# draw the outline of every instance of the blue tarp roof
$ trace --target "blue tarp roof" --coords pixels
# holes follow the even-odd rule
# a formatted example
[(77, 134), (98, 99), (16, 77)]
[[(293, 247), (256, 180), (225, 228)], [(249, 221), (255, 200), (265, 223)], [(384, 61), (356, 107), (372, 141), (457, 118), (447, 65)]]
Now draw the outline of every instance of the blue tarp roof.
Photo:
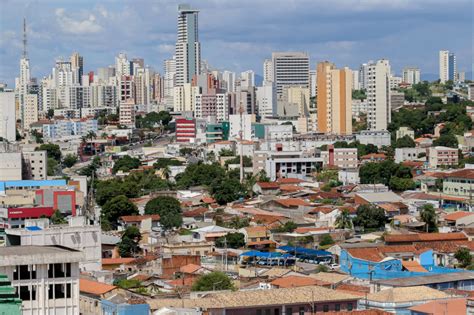
[(27, 230), (32, 231), (38, 231), (42, 230), (40, 227), (36, 226), (30, 226), (26, 227)]
[(282, 247), (278, 247), (278, 249), (288, 252), (295, 252), (295, 254), (299, 254), (317, 256), (332, 256), (332, 253), (329, 252), (324, 250), (319, 250), (311, 249), (300, 247), (284, 246), (280, 246)]
[(249, 257), (269, 258), (287, 258), (292, 256), (288, 254), (284, 254), (277, 252), (267, 252), (253, 251), (249, 251), (241, 254), (240, 256)]

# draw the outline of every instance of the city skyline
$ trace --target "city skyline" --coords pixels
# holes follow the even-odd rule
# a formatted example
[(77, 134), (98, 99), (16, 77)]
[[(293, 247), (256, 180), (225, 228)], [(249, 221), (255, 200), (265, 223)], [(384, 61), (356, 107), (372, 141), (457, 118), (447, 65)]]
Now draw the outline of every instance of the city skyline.
[[(248, 3), (241, 3), (205, 1), (186, 1), (200, 12), (199, 31), (203, 58), (214, 68), (239, 72), (251, 69), (261, 76), (263, 63), (274, 51), (302, 51), (310, 53), (311, 69), (315, 69), (317, 62), (328, 60), (342, 66), (357, 68), (360, 63), (388, 57), (395, 73), (400, 74), (404, 66), (420, 66), (422, 75), (431, 74), (436, 75), (438, 71), (438, 50), (447, 49), (456, 53), (459, 71), (470, 72), (472, 56), (469, 33), (471, 18), (468, 1), (453, 1), (448, 4), (438, 1), (419, 1), (415, 6), (408, 1), (398, 0), (389, 4), (382, 1), (362, 1), (356, 6), (350, 6), (348, 1), (317, 1), (277, 2), (259, 1)], [(0, 82), (6, 82), (11, 88), (18, 73), (18, 64), (22, 51), (22, 20), (25, 15), (28, 25), (28, 51), (30, 59), (32, 76), (40, 78), (49, 74), (54, 64), (54, 60), (61, 56), (67, 59), (72, 52), (77, 51), (84, 57), (84, 72), (95, 71), (100, 67), (113, 64), (115, 56), (123, 50), (130, 58), (137, 57), (144, 58), (147, 65), (162, 73), (164, 60), (170, 58), (175, 52), (177, 1), (165, 1), (157, 3), (150, 1), (141, 1), (132, 7), (130, 1), (108, 2), (98, 5), (88, 1), (79, 3), (50, 1), (40, 4), (36, 2), (16, 2), (3, 0), (1, 17), (2, 35), (0, 45)], [(457, 36), (448, 36), (455, 31)]]

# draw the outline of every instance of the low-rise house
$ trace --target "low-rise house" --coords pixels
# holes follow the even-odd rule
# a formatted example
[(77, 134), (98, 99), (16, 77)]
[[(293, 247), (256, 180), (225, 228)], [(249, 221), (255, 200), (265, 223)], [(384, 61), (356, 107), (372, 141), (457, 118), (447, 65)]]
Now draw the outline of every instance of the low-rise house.
[(413, 244), (419, 242), (427, 242), (450, 241), (467, 241), (468, 237), (463, 233), (414, 233), (412, 234), (389, 234), (384, 237), (384, 240), (387, 245), (406, 245)]
[(438, 300), (421, 304), (408, 308), (412, 315), (434, 315), (457, 314), (467, 314), (467, 298), (452, 298), (448, 300)]
[(80, 301), (80, 308), (81, 314), (86, 315), (93, 315), (102, 313), (101, 304), (101, 300), (111, 296), (115, 295), (119, 289), (116, 286), (91, 280), (81, 278), (79, 281)]
[(222, 293), (218, 293), (205, 297), (193, 299), (157, 299), (148, 301), (152, 311), (165, 307), (174, 307), (199, 308), (211, 315), (227, 314), (227, 315), (250, 314), (264, 314), (266, 310), (271, 310), (278, 314), (298, 314), (337, 311), (351, 311), (357, 309), (357, 301), (361, 297), (330, 289), (319, 286), (304, 286), (293, 288), (241, 291)]
[(229, 233), (235, 232), (235, 230), (226, 228), (220, 226), (214, 225), (210, 226), (205, 227), (192, 230), (193, 234), (193, 240), (196, 241), (214, 241), (219, 238), (225, 236)]
[(280, 191), (280, 186), (278, 183), (274, 182), (257, 182), (253, 187), (252, 189), (254, 193), (262, 195), (277, 195)]
[(464, 169), (444, 174), (443, 187), (443, 193), (448, 195), (460, 197), (464, 197), (471, 198), (474, 191), (473, 189), (474, 179), (474, 169)]
[(313, 208), (311, 203), (299, 198), (280, 198), (282, 199), (277, 199), (269, 201), (263, 204), (262, 203), (262, 208), (282, 214), (291, 218), (302, 216)]
[(288, 288), (295, 287), (312, 286), (316, 286), (316, 285), (325, 287), (329, 287), (332, 285), (329, 283), (324, 281), (318, 280), (308, 276), (301, 276), (291, 275), (289, 276), (284, 276), (276, 279), (270, 282), (271, 286), (274, 288)]
[(398, 314), (408, 314), (408, 308), (431, 301), (449, 300), (450, 296), (442, 291), (422, 286), (413, 286), (415, 287), (398, 288), (388, 289), (367, 295), (366, 299), (358, 303), (361, 308), (374, 308)]
[(275, 242), (270, 239), (271, 234), (266, 226), (249, 226), (239, 230), (244, 236), (247, 247), (256, 249), (261, 250), (275, 247)]
[(371, 162), (381, 162), (387, 159), (387, 156), (383, 153), (369, 153), (371, 154), (364, 155), (360, 157), (361, 163), (363, 164)]
[(387, 289), (402, 288), (417, 286), (422, 286), (444, 291), (445, 290), (461, 290), (471, 294), (474, 290), (474, 276), (472, 272), (460, 271), (459, 272), (441, 273), (434, 273), (424, 274), (422, 273), (417, 276), (389, 279), (381, 279), (374, 282), (376, 290), (386, 291)]
[(354, 199), (355, 204), (363, 205), (370, 204), (396, 203), (404, 201), (403, 200), (403, 198), (396, 194), (390, 191), (386, 192), (374, 192), (360, 193), (356, 193)]
[(474, 223), (474, 212), (458, 211), (456, 212), (450, 213), (444, 216), (442, 219), (446, 224), (447, 225), (453, 227), (460, 227), (472, 224)]
[(142, 231), (151, 231), (152, 228), (156, 228), (160, 227), (159, 221), (160, 217), (157, 213), (152, 215), (135, 215), (123, 216), (119, 218), (119, 223), (124, 230), (128, 227), (133, 226), (138, 228)]

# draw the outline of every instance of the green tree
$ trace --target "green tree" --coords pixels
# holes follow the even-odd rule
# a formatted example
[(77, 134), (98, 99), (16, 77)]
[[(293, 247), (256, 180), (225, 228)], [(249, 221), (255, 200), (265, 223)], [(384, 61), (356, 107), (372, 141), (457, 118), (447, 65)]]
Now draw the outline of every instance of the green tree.
[(291, 221), (288, 221), (276, 229), (276, 232), (283, 233), (287, 233), (292, 232), (297, 228), (297, 224), (295, 222)]
[(421, 221), (425, 222), (426, 228), (426, 232), (436, 232), (438, 231), (437, 220), (437, 216), (434, 207), (430, 204), (426, 204), (419, 210), (420, 214)]
[(230, 149), (222, 148), (219, 152), (219, 156), (222, 157), (230, 157), (235, 155), (235, 152), (234, 151)]
[(229, 248), (237, 249), (245, 246), (245, 239), (244, 234), (236, 232), (237, 233), (230, 233), (225, 236), (218, 238), (215, 243), (215, 246), (219, 248), (223, 248), (227, 245), (228, 249)]
[(319, 242), (319, 246), (324, 246), (331, 245), (335, 243), (332, 237), (328, 234), (324, 234), (321, 238)]
[(270, 178), (268, 177), (266, 172), (265, 170), (261, 170), (256, 176), (256, 180), (259, 182), (270, 182)]
[(122, 279), (118, 280), (118, 279), (112, 283), (116, 286), (117, 286), (124, 289), (129, 289), (138, 288), (141, 286), (141, 282), (139, 280), (135, 279)]
[(455, 253), (454, 257), (457, 259), (460, 265), (460, 267), (464, 268), (472, 264), (472, 256), (469, 249), (464, 247), (460, 247)]
[(59, 165), (57, 161), (53, 158), (48, 157), (47, 160), (47, 175), (49, 176), (53, 176), (57, 174)]
[(139, 168), (140, 164), (141, 164), (139, 159), (137, 158), (133, 158), (127, 155), (126, 155), (116, 160), (112, 169), (112, 173), (115, 174), (119, 171), (128, 172), (133, 169), (135, 169)]
[(401, 191), (412, 190), (416, 188), (416, 183), (410, 178), (401, 178), (394, 176), (390, 178), (389, 187), (393, 190), (397, 191)]
[(181, 156), (187, 156), (193, 153), (195, 151), (191, 148), (188, 148), (184, 147), (186, 148), (181, 148), (179, 151)]
[(231, 279), (224, 273), (219, 271), (215, 271), (207, 274), (201, 275), (192, 286), (192, 291), (204, 291), (225, 290), (233, 290), (234, 286)]
[(240, 184), (239, 180), (232, 178), (223, 178), (225, 179), (215, 181), (211, 185), (211, 191), (212, 195), (218, 204), (224, 205), (232, 201), (238, 200), (242, 196), (244, 195), (244, 187)]
[(52, 158), (56, 160), (58, 162), (60, 162), (61, 158), (61, 151), (59, 145), (50, 143), (45, 143), (47, 144), (42, 144), (38, 147), (35, 148), (35, 151), (47, 151), (47, 154), (48, 158)]
[(413, 148), (417, 145), (416, 144), (412, 138), (410, 136), (406, 135), (396, 140), (395, 147), (398, 148)]
[(365, 89), (362, 89), (358, 90), (353, 90), (352, 93), (352, 98), (356, 100), (364, 100), (368, 97), (366, 95), (366, 91)]
[(184, 163), (176, 159), (168, 158), (158, 158), (157, 162), (154, 163), (154, 168), (160, 169), (169, 166), (180, 166)]
[(65, 156), (63, 160), (63, 165), (69, 168), (73, 166), (73, 165), (77, 163), (78, 159), (76, 155), (72, 154), (69, 154)]
[(146, 204), (145, 209), (145, 214), (160, 214), (160, 224), (163, 228), (167, 230), (176, 227), (180, 227), (182, 224), (182, 218), (181, 207), (180, 203), (176, 198), (168, 196), (160, 196), (151, 200)]
[(338, 170), (330, 169), (325, 169), (327, 170), (322, 170), (322, 171), (318, 173), (316, 177), (318, 181), (325, 182), (333, 181), (337, 181), (338, 179)]
[(118, 246), (119, 253), (121, 257), (132, 257), (139, 253), (140, 251), (139, 243), (141, 239), (141, 234), (138, 228), (134, 226), (128, 226), (122, 235), (121, 241)]
[(101, 215), (101, 220), (104, 220), (114, 227), (117, 225), (117, 221), (121, 216), (132, 215), (137, 215), (138, 211), (137, 207), (124, 195), (119, 195), (110, 199), (102, 206)]
[(369, 204), (370, 205), (362, 205), (358, 207), (357, 211), (357, 215), (354, 220), (354, 225), (356, 226), (363, 227), (367, 229), (376, 229), (380, 228), (384, 226), (386, 222), (386, 218), (385, 213), (383, 209), (377, 206)]
[(458, 141), (454, 134), (448, 133), (450, 134), (441, 134), (439, 138), (434, 140), (433, 142), (433, 146), (443, 146), (447, 147), (456, 148), (458, 147)]
[[(252, 167), (253, 163), (253, 161), (251, 157), (247, 156), (243, 156), (243, 163), (244, 167)], [(238, 156), (231, 159), (229, 159), (225, 161), (225, 165), (227, 168), (229, 164), (240, 164), (240, 156)]]
[(352, 229), (353, 227), (352, 219), (351, 219), (349, 211), (350, 210), (344, 209), (342, 211), (336, 219), (335, 224), (336, 228), (341, 229)]
[(66, 224), (67, 222), (63, 215), (62, 214), (59, 210), (55, 210), (53, 214), (50, 219), (52, 224)]
[(47, 113), (46, 114), (47, 119), (49, 119), (49, 120), (53, 118), (54, 116), (54, 109), (48, 109)]

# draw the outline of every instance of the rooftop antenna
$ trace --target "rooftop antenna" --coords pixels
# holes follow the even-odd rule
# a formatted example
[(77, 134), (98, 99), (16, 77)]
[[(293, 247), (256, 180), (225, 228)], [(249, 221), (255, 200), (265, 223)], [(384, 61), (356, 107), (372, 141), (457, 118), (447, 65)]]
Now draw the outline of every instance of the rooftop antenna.
[(26, 18), (24, 18), (23, 21), (23, 51), (22, 58), (26, 59), (27, 57), (27, 39), (26, 22)]

